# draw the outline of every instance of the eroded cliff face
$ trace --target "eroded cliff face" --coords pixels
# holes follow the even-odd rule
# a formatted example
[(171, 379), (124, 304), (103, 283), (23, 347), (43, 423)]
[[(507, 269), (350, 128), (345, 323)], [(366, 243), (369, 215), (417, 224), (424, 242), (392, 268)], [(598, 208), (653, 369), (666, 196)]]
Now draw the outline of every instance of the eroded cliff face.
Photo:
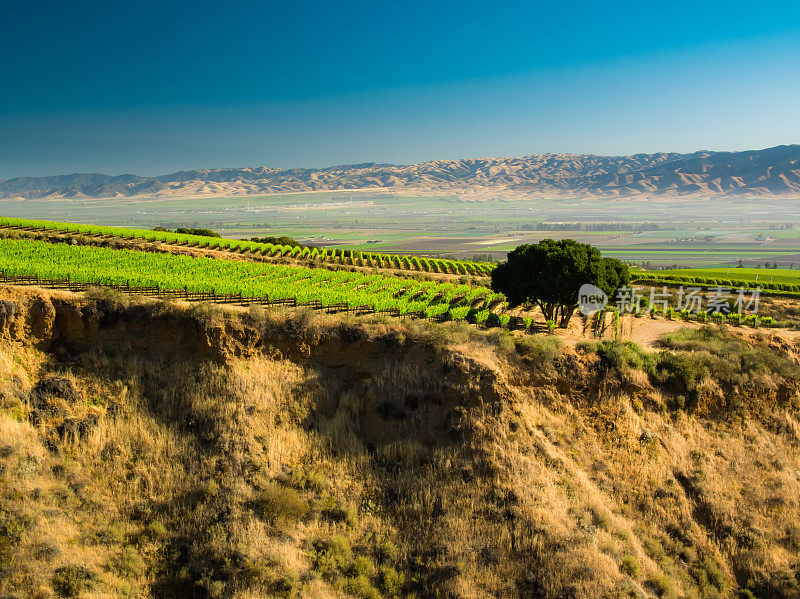
[(673, 393), (634, 369), (620, 371), (592, 353), (515, 349), (513, 343), (454, 328), (382, 321), (356, 323), (302, 313), (227, 312), (104, 296), (88, 297), (3, 287), (0, 296), (0, 592), (20, 597), (53, 595), (170, 597), (345, 596), (487, 597), (735, 596), (745, 589), (761, 597), (798, 597), (800, 456), (796, 404), (778, 379), (741, 390), (736, 396), (755, 395), (743, 410), (704, 408), (729, 392), (709, 386), (693, 408), (675, 409)]

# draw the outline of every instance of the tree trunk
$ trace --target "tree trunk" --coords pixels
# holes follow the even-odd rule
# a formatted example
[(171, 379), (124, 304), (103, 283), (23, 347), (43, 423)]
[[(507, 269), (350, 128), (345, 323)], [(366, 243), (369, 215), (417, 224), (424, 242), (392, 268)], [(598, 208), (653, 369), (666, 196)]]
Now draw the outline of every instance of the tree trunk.
[(576, 306), (572, 305), (573, 306), (561, 306), (561, 317), (560, 326), (566, 328), (571, 318), (574, 313)]
[(554, 309), (557, 307), (552, 304), (547, 303), (543, 302), (540, 302), (539, 305), (542, 311), (544, 317), (546, 321), (554, 319)]

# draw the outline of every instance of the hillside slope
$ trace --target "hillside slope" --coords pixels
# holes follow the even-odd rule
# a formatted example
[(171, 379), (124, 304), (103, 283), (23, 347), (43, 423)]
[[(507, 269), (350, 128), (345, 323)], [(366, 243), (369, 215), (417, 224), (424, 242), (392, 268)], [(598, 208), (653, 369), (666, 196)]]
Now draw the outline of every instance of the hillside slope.
[(800, 145), (785, 145), (766, 149), (735, 152), (700, 151), (689, 154), (667, 153), (608, 156), (557, 154), (534, 155), (517, 158), (494, 158), (432, 161), (408, 166), (372, 163), (313, 169), (281, 169), (266, 167), (192, 170), (151, 178), (132, 175), (108, 176), (97, 174), (78, 174), (50, 177), (26, 177), (0, 181), (0, 198), (145, 197), (193, 196), (197, 197), (333, 190), (384, 189), (419, 193), (444, 192), (480, 197), (496, 196), (531, 197), (583, 196), (598, 197), (647, 195), (690, 196), (757, 196), (800, 195)]
[[(551, 338), (514, 339), (458, 327), (420, 326), (380, 320), (356, 323), (302, 313), (224, 312), (108, 296), (88, 297), (3, 287), (0, 291), (0, 594), (18, 597), (397, 597), (734, 597), (744, 590), (758, 597), (797, 597), (800, 586), (800, 427), (798, 420), (796, 349), (766, 337), (746, 344), (711, 331), (705, 354), (724, 342), (726, 358), (746, 351), (751, 377), (715, 366), (715, 376), (684, 388), (670, 379), (647, 379), (641, 356), (561, 349)], [(689, 353), (677, 350), (672, 357), (691, 371)]]

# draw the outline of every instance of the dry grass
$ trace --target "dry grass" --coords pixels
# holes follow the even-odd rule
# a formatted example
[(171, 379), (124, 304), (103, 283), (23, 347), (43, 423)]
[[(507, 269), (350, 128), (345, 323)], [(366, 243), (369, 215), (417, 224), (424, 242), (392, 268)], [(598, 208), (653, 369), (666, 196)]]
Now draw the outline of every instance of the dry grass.
[[(561, 349), (546, 339), (520, 343), (456, 328), (399, 325), (380, 319), (361, 325), (331, 317), (253, 311), (245, 315), (197, 310), (187, 317), (179, 307), (160, 308), (150, 322), (143, 308), (108, 298), (93, 300), (122, 315), (105, 328), (68, 322), (59, 341), (0, 340), (0, 593), (37, 597), (78, 594), (83, 597), (412, 597), (632, 597), (734, 597), (745, 588), (760, 597), (797, 597), (800, 544), (800, 465), (796, 403), (776, 400), (764, 384), (778, 367), (785, 387), (792, 370), (783, 362), (738, 383), (750, 406), (767, 397), (766, 405), (730, 416), (726, 411), (675, 409), (673, 390), (664, 384), (637, 348), (610, 348), (606, 358)], [(783, 348), (780, 359), (793, 360), (794, 350)]]

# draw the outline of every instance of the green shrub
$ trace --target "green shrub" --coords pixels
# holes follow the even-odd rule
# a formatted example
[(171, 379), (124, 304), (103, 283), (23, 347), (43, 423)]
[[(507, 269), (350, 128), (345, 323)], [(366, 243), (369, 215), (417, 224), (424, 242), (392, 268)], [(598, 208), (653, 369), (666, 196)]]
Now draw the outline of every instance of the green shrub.
[(65, 597), (78, 597), (83, 590), (90, 588), (93, 584), (95, 579), (95, 575), (85, 567), (77, 565), (67, 565), (59, 567), (55, 570), (52, 579), (53, 587), (60, 596)]
[(784, 542), (787, 547), (793, 551), (800, 553), (800, 526), (794, 523), (789, 523), (786, 528), (786, 536)]
[(385, 594), (391, 597), (397, 597), (402, 593), (403, 587), (405, 584), (405, 576), (401, 573), (397, 572), (393, 567), (387, 566), (381, 566), (379, 569), (378, 578), (378, 582), (381, 589)]
[(719, 591), (723, 591), (725, 584), (725, 577), (717, 562), (713, 558), (706, 556), (691, 572), (701, 589), (712, 586)]
[(372, 574), (375, 568), (375, 567), (371, 560), (366, 556), (362, 555), (359, 555), (354, 558), (349, 567), (348, 572), (351, 576), (368, 576)]
[(639, 562), (635, 555), (628, 553), (623, 556), (620, 567), (623, 572), (635, 579), (639, 579), (642, 572)]
[(536, 362), (545, 365), (551, 365), (561, 353), (563, 344), (560, 338), (555, 336), (533, 335), (520, 337), (515, 340), (515, 348), (518, 354), (530, 358)]
[(122, 544), (125, 538), (125, 525), (120, 522), (115, 522), (96, 533), (97, 540), (106, 545), (118, 545)]
[(217, 496), (220, 489), (219, 485), (215, 479), (209, 479), (200, 484), (200, 489), (199, 489), (202, 496), (207, 500)]
[(271, 582), (269, 589), (271, 596), (289, 599), (297, 596), (300, 588), (300, 583), (299, 578), (296, 572), (291, 571), (286, 573)]
[(677, 393), (688, 394), (696, 397), (698, 389), (703, 382), (708, 378), (710, 373), (706, 356), (689, 355), (664, 352), (659, 356), (656, 368), (656, 377), (660, 383), (669, 387)]
[(358, 577), (346, 579), (343, 585), (343, 589), (347, 592), (357, 597), (364, 599), (380, 599), (380, 596), (378, 592), (372, 585), (367, 577), (362, 575), (356, 576)]
[(400, 552), (397, 546), (390, 540), (384, 540), (379, 543), (376, 548), (376, 553), (378, 558), (381, 563), (395, 564), (399, 558)]
[(5, 562), (10, 563), (15, 556), (16, 552), (15, 547), (23, 538), (26, 532), (32, 524), (32, 521), (26, 517), (0, 507), (0, 569)]
[(114, 571), (119, 575), (125, 577), (135, 577), (140, 573), (144, 565), (143, 561), (136, 548), (131, 546), (127, 546), (122, 548), (121, 554), (113, 558), (109, 563), (109, 568)]
[(323, 509), (321, 514), (327, 519), (336, 522), (343, 522), (351, 527), (355, 527), (358, 522), (358, 516), (356, 508), (351, 504), (344, 504), (336, 503), (331, 506)]
[(634, 342), (628, 341), (618, 341), (602, 341), (597, 351), (598, 355), (608, 363), (614, 366), (619, 372), (624, 373), (633, 370), (640, 370), (648, 373), (652, 373), (656, 362), (656, 358), (653, 354), (644, 350)]
[(309, 504), (293, 489), (275, 483), (271, 483), (260, 492), (255, 501), (255, 512), (266, 521), (272, 524), (297, 522), (306, 517), (309, 512)]
[(314, 545), (314, 550), (313, 569), (321, 576), (330, 581), (334, 580), (347, 570), (351, 562), (351, 556), (352, 552), (350, 544), (347, 538), (341, 535), (337, 535), (328, 540), (318, 540)]
[(156, 539), (162, 538), (167, 535), (167, 530), (164, 524), (159, 521), (153, 521), (148, 524), (145, 530), (148, 537), (155, 540)]
[[(707, 326), (699, 329), (682, 329), (662, 337), (661, 342), (664, 347), (691, 353), (684, 355), (684, 363), (674, 363), (672, 370), (681, 380), (686, 388), (708, 376), (712, 376), (719, 381), (734, 384), (744, 384), (756, 374), (777, 375), (788, 381), (800, 382), (800, 367), (793, 362), (784, 350), (768, 346), (762, 342), (746, 340), (732, 334), (723, 328)], [(695, 363), (694, 367), (687, 363), (688, 358)]]
[(643, 544), (647, 553), (654, 561), (658, 562), (664, 558), (666, 554), (662, 544), (658, 539), (650, 537), (645, 539)]
[(674, 585), (671, 579), (667, 575), (658, 573), (660, 574), (655, 574), (648, 579), (648, 582), (658, 597), (665, 598), (673, 597), (675, 594)]

